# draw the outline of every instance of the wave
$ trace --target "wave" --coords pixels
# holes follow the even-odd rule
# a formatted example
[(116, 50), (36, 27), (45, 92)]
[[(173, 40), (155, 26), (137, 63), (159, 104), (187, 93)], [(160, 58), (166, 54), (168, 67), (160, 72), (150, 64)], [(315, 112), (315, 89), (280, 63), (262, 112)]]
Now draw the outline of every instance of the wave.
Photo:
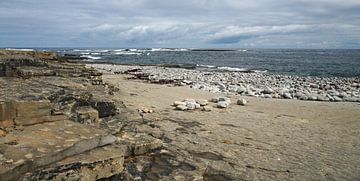
[(249, 69), (243, 68), (229, 67), (217, 67), (217, 69), (222, 70), (236, 72), (240, 72), (249, 71)]
[(150, 52), (151, 51), (188, 51), (188, 49), (182, 48), (151, 48)]
[(21, 49), (11, 48), (7, 48), (4, 50), (9, 50), (22, 51), (34, 51), (34, 49)]
[(93, 50), (87, 49), (74, 49), (71, 51), (76, 52), (90, 52)]
[(113, 54), (117, 55), (142, 55), (142, 53), (138, 52), (117, 52)]
[(80, 57), (93, 60), (98, 60), (103, 58), (99, 57), (88, 55), (84, 55), (80, 56)]
[(210, 65), (197, 65), (198, 67), (207, 68), (216, 68), (216, 66)]
[(220, 67), (212, 65), (197, 65), (197, 69), (202, 70), (209, 71), (213, 71), (230, 72), (236, 72), (253, 73), (265, 73), (268, 71), (266, 70), (257, 70), (245, 68), (231, 67), (225, 67), (227, 66)]

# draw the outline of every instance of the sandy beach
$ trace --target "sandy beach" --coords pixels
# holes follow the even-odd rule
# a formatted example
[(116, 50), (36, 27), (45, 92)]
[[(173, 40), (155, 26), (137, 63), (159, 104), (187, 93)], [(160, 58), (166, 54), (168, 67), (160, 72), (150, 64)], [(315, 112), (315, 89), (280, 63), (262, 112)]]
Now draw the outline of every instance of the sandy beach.
[[(165, 141), (164, 148), (178, 159), (185, 160), (194, 167), (185, 171), (179, 168), (172, 168), (165, 178), (180, 172), (183, 179), (190, 178), (185, 175), (192, 175), (195, 179), (204, 169), (206, 174), (219, 180), (355, 180), (359, 178), (360, 171), (358, 166), (360, 162), (359, 152), (360, 144), (359, 138), (360, 118), (359, 103), (343, 102), (316, 102), (280, 99), (268, 99), (251, 97), (229, 96), (232, 101), (231, 105), (225, 109), (215, 108), (215, 103), (208, 103), (213, 108), (208, 112), (199, 110), (187, 111), (176, 111), (172, 106), (173, 102), (185, 99), (210, 99), (224, 94), (207, 92), (186, 87), (177, 87), (165, 85), (150, 84), (140, 80), (129, 80), (129, 75), (104, 74), (102, 80), (120, 89), (114, 96), (121, 98), (127, 108), (137, 111), (145, 110), (153, 113), (140, 113), (148, 123), (142, 129), (152, 135), (160, 137)], [(245, 98), (249, 103), (245, 106), (235, 105), (238, 98)], [(160, 167), (159, 168), (168, 172), (167, 168)], [(160, 131), (163, 135), (157, 135)]]

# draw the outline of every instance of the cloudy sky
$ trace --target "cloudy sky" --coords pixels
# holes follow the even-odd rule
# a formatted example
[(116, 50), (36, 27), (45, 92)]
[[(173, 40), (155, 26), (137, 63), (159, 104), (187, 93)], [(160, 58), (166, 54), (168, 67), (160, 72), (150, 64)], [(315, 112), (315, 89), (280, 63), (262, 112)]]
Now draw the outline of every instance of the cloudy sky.
[(241, 48), (360, 48), (360, 0), (180, 0), (44, 0), (0, 0), (0, 47), (177, 47), (200, 48), (216, 47), (228, 48), (232, 47)]

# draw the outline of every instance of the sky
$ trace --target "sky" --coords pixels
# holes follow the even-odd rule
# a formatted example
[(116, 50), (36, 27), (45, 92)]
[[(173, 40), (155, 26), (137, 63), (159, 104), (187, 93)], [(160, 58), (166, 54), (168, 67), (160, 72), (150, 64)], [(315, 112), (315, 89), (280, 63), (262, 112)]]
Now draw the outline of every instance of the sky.
[(140, 48), (151, 47), (208, 48), (360, 48), (360, 0), (179, 0), (60, 0), (0, 0), (0, 47), (136, 47)]

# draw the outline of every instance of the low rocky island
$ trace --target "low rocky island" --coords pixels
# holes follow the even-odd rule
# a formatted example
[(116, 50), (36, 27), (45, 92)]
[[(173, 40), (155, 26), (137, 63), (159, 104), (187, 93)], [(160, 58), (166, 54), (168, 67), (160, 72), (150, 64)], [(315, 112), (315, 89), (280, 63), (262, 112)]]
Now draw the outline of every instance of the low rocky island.
[(132, 66), (101, 64), (86, 64), (75, 59), (69, 59), (50, 52), (16, 51), (0, 51), (0, 180), (207, 180), (351, 180), (355, 180), (360, 177), (359, 164), (360, 147), (359, 78), (332, 78), (298, 77), (257, 73), (223, 72), (203, 72), (195, 70), (149, 66)]

